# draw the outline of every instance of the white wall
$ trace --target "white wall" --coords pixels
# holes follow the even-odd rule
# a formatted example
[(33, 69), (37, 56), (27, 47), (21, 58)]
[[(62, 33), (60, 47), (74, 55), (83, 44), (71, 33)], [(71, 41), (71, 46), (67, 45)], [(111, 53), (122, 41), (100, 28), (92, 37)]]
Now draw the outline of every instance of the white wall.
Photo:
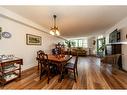
[(105, 32), (106, 42), (108, 45), (109, 41), (109, 34), (115, 30), (116, 29), (120, 30), (121, 34), (121, 42), (125, 42), (124, 43), (122, 46), (122, 54), (124, 54), (122, 57), (122, 61), (123, 69), (127, 71), (127, 41), (126, 37), (127, 31), (127, 18), (126, 18), (122, 20), (115, 25)]
[(90, 53), (91, 55), (95, 55), (96, 53), (96, 42), (95, 45), (93, 45), (93, 41), (95, 40), (96, 41), (96, 37), (92, 36), (94, 37), (89, 37), (88, 40), (88, 48), (90, 49)]
[[(57, 37), (50, 35), (39, 30), (26, 26), (22, 24), (9, 19), (4, 17), (0, 15), (0, 27), (2, 27), (2, 32), (7, 31), (5, 32), (10, 32), (12, 35), (12, 37), (8, 39), (2, 38), (0, 41), (0, 55), (3, 54), (13, 54), (18, 57), (23, 58), (23, 70), (26, 69), (27, 69), (36, 65), (37, 65), (36, 56), (36, 52), (41, 49), (42, 50), (43, 50), (47, 53), (51, 53), (51, 50), (54, 46), (54, 44), (60, 42), (58, 41), (62, 41), (64, 40)], [(43, 37), (42, 38), (42, 45), (38, 46), (34, 45), (26, 45), (26, 34), (31, 34), (39, 36)], [(22, 20), (21, 18), (20, 20)]]
[(127, 72), (127, 38), (126, 40), (127, 30), (127, 23), (125, 23), (126, 25), (125, 27), (121, 28), (120, 32), (121, 30), (121, 36), (122, 40), (121, 38), (122, 42), (126, 42), (122, 45), (122, 54), (124, 54), (122, 57), (123, 67)]

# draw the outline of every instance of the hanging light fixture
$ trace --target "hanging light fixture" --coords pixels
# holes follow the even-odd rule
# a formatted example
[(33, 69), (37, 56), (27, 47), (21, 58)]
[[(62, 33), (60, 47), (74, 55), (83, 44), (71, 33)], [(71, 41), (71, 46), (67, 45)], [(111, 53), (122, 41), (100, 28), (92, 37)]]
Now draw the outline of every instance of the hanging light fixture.
[(53, 14), (54, 21), (54, 25), (55, 26), (51, 27), (50, 32), (51, 35), (55, 35), (59, 36), (60, 34), (58, 27), (56, 25), (56, 17), (58, 16), (54, 15)]

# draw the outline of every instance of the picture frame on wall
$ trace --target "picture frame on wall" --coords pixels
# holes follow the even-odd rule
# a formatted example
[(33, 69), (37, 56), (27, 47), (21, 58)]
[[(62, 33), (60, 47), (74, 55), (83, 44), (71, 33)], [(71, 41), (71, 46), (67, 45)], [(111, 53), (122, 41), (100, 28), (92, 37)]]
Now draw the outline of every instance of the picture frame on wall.
[(41, 36), (38, 36), (30, 34), (26, 34), (26, 44), (29, 45), (41, 45), (42, 41), (42, 40)]

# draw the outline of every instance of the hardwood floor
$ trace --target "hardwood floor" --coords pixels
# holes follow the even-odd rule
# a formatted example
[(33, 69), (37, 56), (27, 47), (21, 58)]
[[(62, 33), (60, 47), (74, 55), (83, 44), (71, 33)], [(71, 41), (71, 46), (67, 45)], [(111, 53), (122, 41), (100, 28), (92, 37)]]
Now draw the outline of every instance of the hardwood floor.
[[(100, 65), (100, 61), (99, 58), (91, 57), (80, 57), (78, 63), (78, 72), (79, 74), (77, 79), (77, 83), (75, 83), (74, 79), (73, 81), (73, 77), (70, 73), (70, 75), (65, 77), (59, 84), (58, 79), (58, 75), (54, 77), (50, 80), (49, 84), (47, 84), (47, 79), (44, 75), (40, 81), (39, 79), (39, 73), (37, 69), (37, 67), (32, 68), (23, 72), (21, 78), (13, 81), (7, 84), (3, 87), (0, 87), (0, 89), (126, 89), (127, 87), (127, 73), (119, 70), (117, 69), (112, 69), (110, 65)], [(72, 60), (73, 62), (73, 59)]]

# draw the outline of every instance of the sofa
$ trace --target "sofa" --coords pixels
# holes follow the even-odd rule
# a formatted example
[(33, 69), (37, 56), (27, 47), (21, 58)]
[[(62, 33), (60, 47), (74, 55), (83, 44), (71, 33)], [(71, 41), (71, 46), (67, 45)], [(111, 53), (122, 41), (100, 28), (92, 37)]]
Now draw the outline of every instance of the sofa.
[(77, 47), (79, 48), (73, 48), (71, 51), (71, 55), (76, 55), (78, 53), (79, 56), (86, 56), (87, 55), (87, 51), (83, 48)]

